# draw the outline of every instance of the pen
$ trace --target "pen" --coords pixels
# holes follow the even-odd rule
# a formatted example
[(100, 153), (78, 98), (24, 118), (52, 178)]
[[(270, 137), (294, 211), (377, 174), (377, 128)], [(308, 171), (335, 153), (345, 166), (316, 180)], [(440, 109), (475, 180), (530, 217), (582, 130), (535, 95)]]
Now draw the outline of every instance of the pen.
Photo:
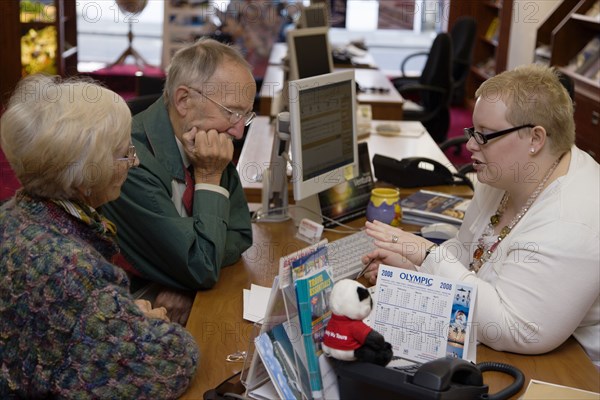
[(374, 260), (375, 259), (371, 259), (367, 264), (359, 273), (356, 278), (357, 279), (358, 279), (363, 276), (363, 275), (366, 271), (366, 270), (371, 264)]

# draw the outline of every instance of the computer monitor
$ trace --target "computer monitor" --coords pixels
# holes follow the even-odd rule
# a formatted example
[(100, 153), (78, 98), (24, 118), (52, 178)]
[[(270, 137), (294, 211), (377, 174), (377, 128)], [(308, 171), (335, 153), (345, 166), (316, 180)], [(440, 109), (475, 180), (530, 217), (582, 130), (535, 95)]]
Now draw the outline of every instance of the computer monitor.
[(328, 28), (322, 27), (318, 28), (294, 29), (287, 32), (289, 72), (288, 81), (300, 79), (333, 72), (333, 62), (331, 48), (328, 38)]
[(317, 215), (308, 215), (308, 219), (319, 220), (320, 208), (317, 194), (345, 181), (352, 179), (358, 174), (358, 151), (356, 125), (356, 90), (353, 70), (349, 70), (321, 75), (289, 82), (289, 104), (293, 190), (295, 203), (312, 209)]
[(326, 3), (312, 3), (312, 4), (301, 9), (299, 18), (298, 23), (298, 27), (301, 28), (329, 27), (329, 18), (328, 7)]

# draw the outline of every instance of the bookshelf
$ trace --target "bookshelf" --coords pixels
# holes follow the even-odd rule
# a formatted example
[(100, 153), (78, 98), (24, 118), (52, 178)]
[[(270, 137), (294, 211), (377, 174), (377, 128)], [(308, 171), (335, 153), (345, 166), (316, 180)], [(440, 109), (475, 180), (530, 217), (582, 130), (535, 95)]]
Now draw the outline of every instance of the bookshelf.
[(64, 76), (69, 76), (77, 73), (77, 41), (76, 18), (76, 0), (57, 0), (41, 2), (33, 0), (22, 0), (18, 1), (0, 1), (0, 12), (4, 17), (0, 29), (1, 36), (10, 39), (3, 43), (3, 61), (0, 65), (0, 74), (3, 78), (0, 84), (0, 94), (2, 100), (6, 99), (18, 81), (24, 76), (34, 73), (42, 72)]
[[(583, 48), (600, 35), (600, 14), (592, 15), (587, 15), (599, 6), (597, 0), (564, 0), (540, 27), (537, 33), (538, 45), (548, 45), (549, 53), (549, 64), (559, 68), (573, 79), (575, 86), (575, 105), (576, 141), (578, 147), (592, 155), (596, 160), (600, 162), (600, 136), (599, 132), (600, 118), (600, 80), (593, 74), (582, 74), (573, 63)], [(592, 57), (598, 58), (597, 51)]]
[(550, 65), (550, 61), (552, 50), (552, 38), (553, 30), (563, 22), (569, 15), (574, 7), (581, 0), (563, 0), (539, 27), (536, 34), (536, 47), (534, 61), (545, 64)]
[(211, 21), (211, 17), (215, 17), (215, 13), (219, 14), (219, 10), (213, 5), (206, 2), (194, 1), (165, 1), (163, 32), (163, 41), (162, 68), (165, 69), (169, 64), (172, 57), (176, 51), (199, 38), (206, 35), (214, 35), (216, 27)]
[(473, 61), (466, 87), (467, 98), (472, 101), (475, 92), (482, 82), (506, 69), (510, 37), (510, 31), (513, 8), (513, 0), (481, 0), (477, 1), (451, 1), (448, 27), (452, 25), (457, 18), (462, 15), (467, 15), (475, 17), (477, 21), (477, 33), (473, 53)]

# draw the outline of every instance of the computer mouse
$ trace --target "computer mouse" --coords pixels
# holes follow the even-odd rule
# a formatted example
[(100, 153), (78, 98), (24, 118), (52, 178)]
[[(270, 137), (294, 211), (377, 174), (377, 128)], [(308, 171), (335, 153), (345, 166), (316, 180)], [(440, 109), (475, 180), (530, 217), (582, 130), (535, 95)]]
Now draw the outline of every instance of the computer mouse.
[(426, 238), (430, 239), (434, 239), (445, 240), (455, 237), (459, 229), (454, 225), (447, 223), (435, 223), (430, 225), (424, 226), (421, 229), (421, 235)]
[(396, 123), (383, 123), (376, 126), (376, 132), (381, 135), (386, 136), (396, 136), (400, 135), (401, 131), (400, 124)]

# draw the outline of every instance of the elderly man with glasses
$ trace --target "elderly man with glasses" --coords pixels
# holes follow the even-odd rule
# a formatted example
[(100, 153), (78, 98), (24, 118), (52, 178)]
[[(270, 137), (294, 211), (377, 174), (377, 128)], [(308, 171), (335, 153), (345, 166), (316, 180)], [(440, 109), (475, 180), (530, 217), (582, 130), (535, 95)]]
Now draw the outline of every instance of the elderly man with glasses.
[(236, 262), (252, 242), (250, 214), (239, 177), (233, 164), (233, 140), (239, 140), (255, 116), (252, 110), (256, 86), (250, 67), (237, 50), (210, 39), (202, 39), (175, 53), (168, 71), (163, 96), (146, 110), (134, 116), (132, 135), (141, 166), (128, 176), (119, 199), (105, 206), (104, 211), (117, 225), (119, 242), (124, 253), (123, 267), (131, 272), (132, 290), (149, 288), (148, 283), (154, 283), (152, 293), (157, 296), (155, 306), (166, 306), (171, 318), (184, 324), (196, 290), (211, 288), (218, 280), (221, 268)]

